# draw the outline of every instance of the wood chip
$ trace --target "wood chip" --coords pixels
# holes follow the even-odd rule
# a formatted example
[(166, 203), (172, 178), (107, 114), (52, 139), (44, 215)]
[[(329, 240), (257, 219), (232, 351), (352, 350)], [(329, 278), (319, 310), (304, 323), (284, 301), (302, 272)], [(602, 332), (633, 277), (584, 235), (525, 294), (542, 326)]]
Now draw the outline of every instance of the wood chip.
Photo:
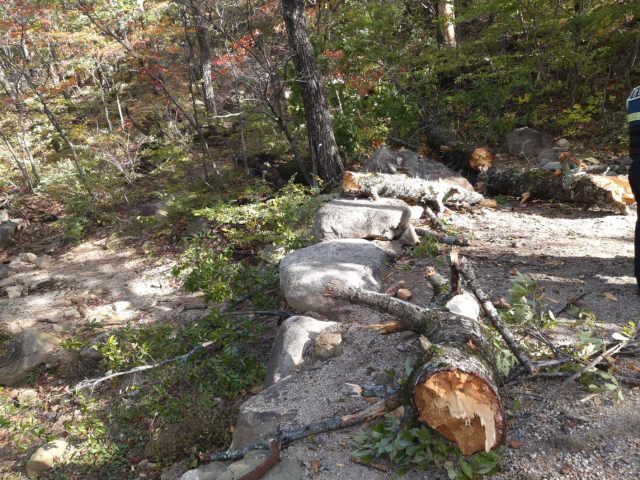
[(320, 464), (319, 460), (315, 459), (312, 459), (311, 461), (311, 465), (314, 472), (314, 473), (318, 473), (319, 472)]
[(603, 296), (609, 300), (617, 302), (620, 300), (612, 294), (608, 292), (604, 293)]
[(517, 440), (510, 440), (508, 444), (510, 448), (515, 449), (519, 449), (521, 446), (521, 442)]

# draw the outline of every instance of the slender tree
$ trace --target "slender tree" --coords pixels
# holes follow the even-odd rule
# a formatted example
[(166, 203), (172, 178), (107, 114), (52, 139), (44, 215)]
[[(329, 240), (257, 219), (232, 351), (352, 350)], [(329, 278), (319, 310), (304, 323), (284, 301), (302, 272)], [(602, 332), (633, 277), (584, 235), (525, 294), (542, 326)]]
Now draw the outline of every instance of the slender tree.
[(307, 127), (314, 177), (318, 176), (324, 181), (331, 185), (339, 184), (344, 169), (335, 139), (327, 99), (323, 90), (322, 78), (317, 65), (313, 50), (307, 31), (304, 0), (282, 0), (283, 14), (287, 32), (289, 47), (291, 51), (304, 106), (307, 123)]

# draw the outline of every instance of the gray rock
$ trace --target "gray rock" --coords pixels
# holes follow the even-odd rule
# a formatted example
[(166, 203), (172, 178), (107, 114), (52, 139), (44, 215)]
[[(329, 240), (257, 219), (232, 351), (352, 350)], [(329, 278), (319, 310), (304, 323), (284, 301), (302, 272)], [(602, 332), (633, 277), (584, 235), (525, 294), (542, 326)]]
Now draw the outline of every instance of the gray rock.
[(508, 150), (511, 155), (519, 155), (521, 154), (527, 157), (530, 157), (534, 155), (536, 151), (542, 148), (548, 148), (552, 146), (552, 138), (549, 134), (539, 132), (528, 127), (524, 127), (513, 130), (506, 137), (506, 141), (508, 146)]
[(9, 299), (14, 299), (19, 298), (22, 294), (22, 290), (23, 290), (22, 286), (10, 286), (5, 288), (5, 292), (6, 292)]
[(414, 178), (420, 178), (428, 180), (436, 180), (440, 179), (447, 183), (459, 186), (469, 191), (473, 191), (473, 187), (466, 178), (450, 170), (442, 164), (432, 159), (428, 159), (409, 150), (403, 150), (396, 152), (389, 149), (385, 146), (382, 146), (372, 154), (362, 167), (362, 171), (380, 173), (403, 173)]
[[(236, 480), (251, 472), (268, 458), (270, 453), (266, 451), (251, 451), (241, 459), (235, 462), (215, 462), (187, 472), (179, 480)], [(267, 480), (302, 480), (306, 478), (304, 469), (298, 460), (289, 458), (281, 457), (281, 461), (260, 478)]]
[(285, 251), (284, 247), (277, 247), (273, 245), (267, 245), (261, 252), (259, 256), (266, 264), (274, 265), (278, 265), (285, 256)]
[(564, 151), (548, 148), (544, 148), (546, 149), (541, 150), (538, 156), (538, 166), (541, 167), (550, 162), (557, 162), (561, 153)]
[(208, 220), (203, 217), (198, 217), (190, 222), (185, 232), (185, 237), (193, 237), (205, 233), (208, 227)]
[(570, 147), (570, 142), (566, 139), (562, 138), (560, 139), (559, 139), (555, 142), (554, 147), (555, 149), (559, 149), (561, 151), (568, 151)]
[(540, 166), (541, 169), (546, 170), (555, 170), (562, 169), (562, 164), (559, 162), (550, 161), (550, 162), (543, 164), (545, 165)]
[(339, 199), (333, 200), (318, 210), (315, 219), (315, 235), (318, 240), (323, 241), (348, 238), (390, 240), (402, 234), (411, 220), (411, 211), (407, 203), (399, 199), (383, 198), (376, 201), (372, 201), (368, 199)]
[(101, 360), (103, 357), (98, 349), (103, 346), (111, 335), (115, 335), (118, 331), (112, 331), (108, 332), (103, 332), (101, 333), (91, 340), (91, 342), (80, 351), (80, 356), (88, 360), (97, 361)]
[(23, 221), (20, 219), (10, 220), (0, 222), (0, 250), (7, 246), (16, 232), (19, 230), (22, 225)]
[(631, 166), (632, 162), (633, 164), (633, 159), (631, 159), (627, 154), (616, 159), (615, 162), (620, 165), (627, 166)]
[(7, 210), (5, 209), (0, 209), (0, 223), (7, 221), (10, 219), (10, 216)]
[(287, 386), (295, 377), (291, 376), (266, 389), (260, 394), (252, 397), (241, 405), (230, 448), (232, 450), (238, 449), (250, 444), (273, 437), (281, 427), (281, 425), (286, 424), (296, 419), (297, 414), (297, 410), (288, 410), (285, 414), (267, 410), (261, 411), (258, 410), (263, 408), (262, 403), (263, 397), (276, 394), (281, 391), (287, 391)]
[(31, 389), (27, 389), (20, 392), (17, 397), (18, 403), (22, 406), (26, 406), (32, 404), (36, 402), (38, 398), (38, 394), (35, 390)]
[(280, 265), (280, 283), (290, 306), (301, 312), (314, 311), (331, 316), (351, 311), (355, 308), (346, 301), (324, 296), (326, 285), (330, 282), (337, 282), (346, 287), (354, 287), (378, 292), (381, 288), (380, 274), (386, 259), (385, 250), (365, 240), (345, 239), (321, 243), (292, 252), (283, 259)]
[(18, 260), (19, 260), (26, 263), (35, 263), (36, 258), (37, 260), (37, 255), (36, 255), (32, 253), (20, 253), (18, 256)]
[(477, 320), (480, 315), (480, 307), (476, 299), (470, 294), (465, 292), (465, 293), (454, 296), (446, 305), (447, 309), (451, 312), (463, 316)]
[(183, 470), (180, 464), (176, 462), (170, 466), (163, 469), (161, 473), (160, 480), (177, 480), (181, 478)]
[(29, 478), (33, 478), (52, 468), (56, 462), (61, 462), (65, 460), (65, 455), (69, 455), (72, 451), (73, 447), (70, 447), (68, 443), (62, 440), (54, 440), (39, 448), (30, 458), (26, 465), (26, 473)]
[(0, 265), (0, 280), (2, 280), (8, 277), (10, 274), (11, 273), (8, 268), (7, 268), (2, 265)]
[(39, 290), (52, 287), (56, 282), (55, 278), (49, 277), (39, 280), (38, 280), (33, 283), (29, 285), (29, 289), (32, 290)]
[(315, 335), (337, 326), (337, 322), (332, 322), (320, 321), (310, 317), (299, 316), (295, 316), (287, 319), (279, 329), (274, 341), (271, 351), (267, 368), (264, 384), (265, 389), (269, 387), (293, 373), (296, 367), (303, 363), (303, 354), (306, 346), (310, 344)]
[(317, 358), (326, 359), (334, 358), (342, 355), (343, 351), (342, 335), (338, 333), (322, 333), (315, 338), (314, 353)]
[(139, 214), (142, 216), (155, 216), (158, 221), (163, 221), (167, 219), (169, 214), (168, 201), (167, 197), (160, 199), (142, 204), (139, 209)]
[(41, 365), (51, 361), (54, 350), (59, 343), (58, 339), (52, 335), (32, 329), (26, 329), (10, 341), (2, 346), (4, 347), (0, 352), (0, 385), (13, 385), (27, 377), (29, 373)]
[(10, 278), (5, 278), (2, 280), (0, 280), (0, 288), (2, 288), (12, 286), (17, 284), (19, 280), (15, 277), (8, 277)]
[(52, 257), (48, 255), (42, 255), (35, 260), (35, 264), (37, 268), (44, 269), (48, 268), (52, 263)]

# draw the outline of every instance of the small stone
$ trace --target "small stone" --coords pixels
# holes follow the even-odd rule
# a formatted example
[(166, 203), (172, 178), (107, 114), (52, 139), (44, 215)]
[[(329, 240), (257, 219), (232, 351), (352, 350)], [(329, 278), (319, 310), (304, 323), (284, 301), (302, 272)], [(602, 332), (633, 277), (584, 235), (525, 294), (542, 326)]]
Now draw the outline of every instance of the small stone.
[(419, 337), (420, 347), (423, 351), (426, 351), (430, 349), (432, 345), (432, 343), (424, 336), (422, 335)]
[(64, 318), (80, 318), (81, 316), (77, 309), (76, 308), (72, 308), (65, 311), (63, 313)]
[(73, 447), (69, 447), (68, 443), (62, 440), (54, 440), (39, 448), (30, 458), (26, 465), (26, 473), (29, 478), (33, 478), (43, 473), (53, 467), (55, 463), (63, 462), (65, 453), (70, 453)]
[(34, 263), (38, 256), (32, 253), (22, 253), (18, 255), (18, 260), (19, 260), (26, 263)]
[(486, 199), (481, 200), (478, 205), (481, 207), (494, 209), (498, 207), (498, 202), (494, 199), (490, 199), (484, 198)]
[(27, 265), (26, 263), (19, 260), (14, 260), (9, 263), (8, 267), (10, 270), (17, 271), (24, 269), (28, 266)]
[(117, 301), (119, 302), (115, 302), (112, 306), (113, 310), (117, 313), (121, 313), (131, 308), (132, 304), (131, 302), (125, 301)]
[(65, 331), (64, 327), (63, 327), (60, 325), (55, 324), (54, 326), (53, 324), (53, 330), (57, 333), (61, 333)]
[(48, 278), (36, 281), (29, 286), (30, 291), (31, 290), (39, 290), (52, 287), (55, 283), (56, 282), (52, 277), (48, 277)]
[(31, 389), (27, 389), (20, 392), (17, 397), (18, 403), (22, 406), (30, 405), (36, 402), (38, 398), (38, 394), (35, 390)]
[(37, 268), (44, 269), (48, 268), (52, 263), (52, 257), (48, 255), (42, 255), (35, 260), (35, 264)]
[(250, 389), (249, 392), (250, 393), (253, 395), (257, 395), (261, 393), (264, 389), (262, 385), (258, 385)]
[(9, 299), (13, 299), (18, 298), (22, 295), (22, 287), (20, 286), (9, 286), (11, 287), (6, 287), (5, 290), (7, 294)]
[(342, 335), (338, 333), (325, 333), (317, 336), (315, 340), (315, 356), (324, 359), (334, 358), (340, 356), (343, 352)]
[(397, 295), (398, 298), (402, 300), (410, 300), (412, 297), (412, 292), (407, 289), (399, 289)]
[(554, 147), (555, 148), (560, 149), (564, 151), (568, 151), (570, 147), (570, 143), (567, 139), (561, 138), (555, 142)]

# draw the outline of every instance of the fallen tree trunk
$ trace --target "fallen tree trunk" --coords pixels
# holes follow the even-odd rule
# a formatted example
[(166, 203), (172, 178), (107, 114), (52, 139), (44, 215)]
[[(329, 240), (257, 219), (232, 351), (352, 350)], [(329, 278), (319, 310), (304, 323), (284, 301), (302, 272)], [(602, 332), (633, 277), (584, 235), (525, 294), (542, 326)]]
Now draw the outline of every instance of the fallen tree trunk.
[(506, 436), (506, 422), (497, 388), (497, 379), (493, 363), (493, 346), (486, 328), (481, 322), (443, 310), (427, 309), (385, 295), (354, 288), (345, 288), (334, 283), (327, 285), (326, 294), (378, 309), (401, 318), (399, 326), (424, 336), (433, 344), (424, 355), (420, 364), (414, 370), (409, 380), (407, 393), (418, 412), (420, 420), (449, 439), (456, 442), (465, 456), (481, 451), (496, 448), (504, 443)]
[(367, 196), (375, 200), (381, 197), (397, 198), (414, 203), (421, 202), (433, 206), (437, 212), (444, 211), (444, 203), (477, 203), (483, 199), (482, 195), (474, 191), (470, 191), (443, 181), (430, 181), (418, 178), (411, 178), (404, 175), (393, 174), (344, 172), (342, 187), (346, 193)]
[(628, 180), (617, 177), (609, 177), (579, 173), (575, 174), (568, 172), (561, 173), (545, 170), (522, 171), (518, 169), (509, 169), (501, 171), (490, 170), (486, 177), (486, 187), (489, 194), (494, 195), (502, 195), (521, 196), (528, 193), (530, 198), (563, 202), (572, 202), (593, 205), (610, 206), (623, 213), (626, 211), (626, 206), (635, 202)]

